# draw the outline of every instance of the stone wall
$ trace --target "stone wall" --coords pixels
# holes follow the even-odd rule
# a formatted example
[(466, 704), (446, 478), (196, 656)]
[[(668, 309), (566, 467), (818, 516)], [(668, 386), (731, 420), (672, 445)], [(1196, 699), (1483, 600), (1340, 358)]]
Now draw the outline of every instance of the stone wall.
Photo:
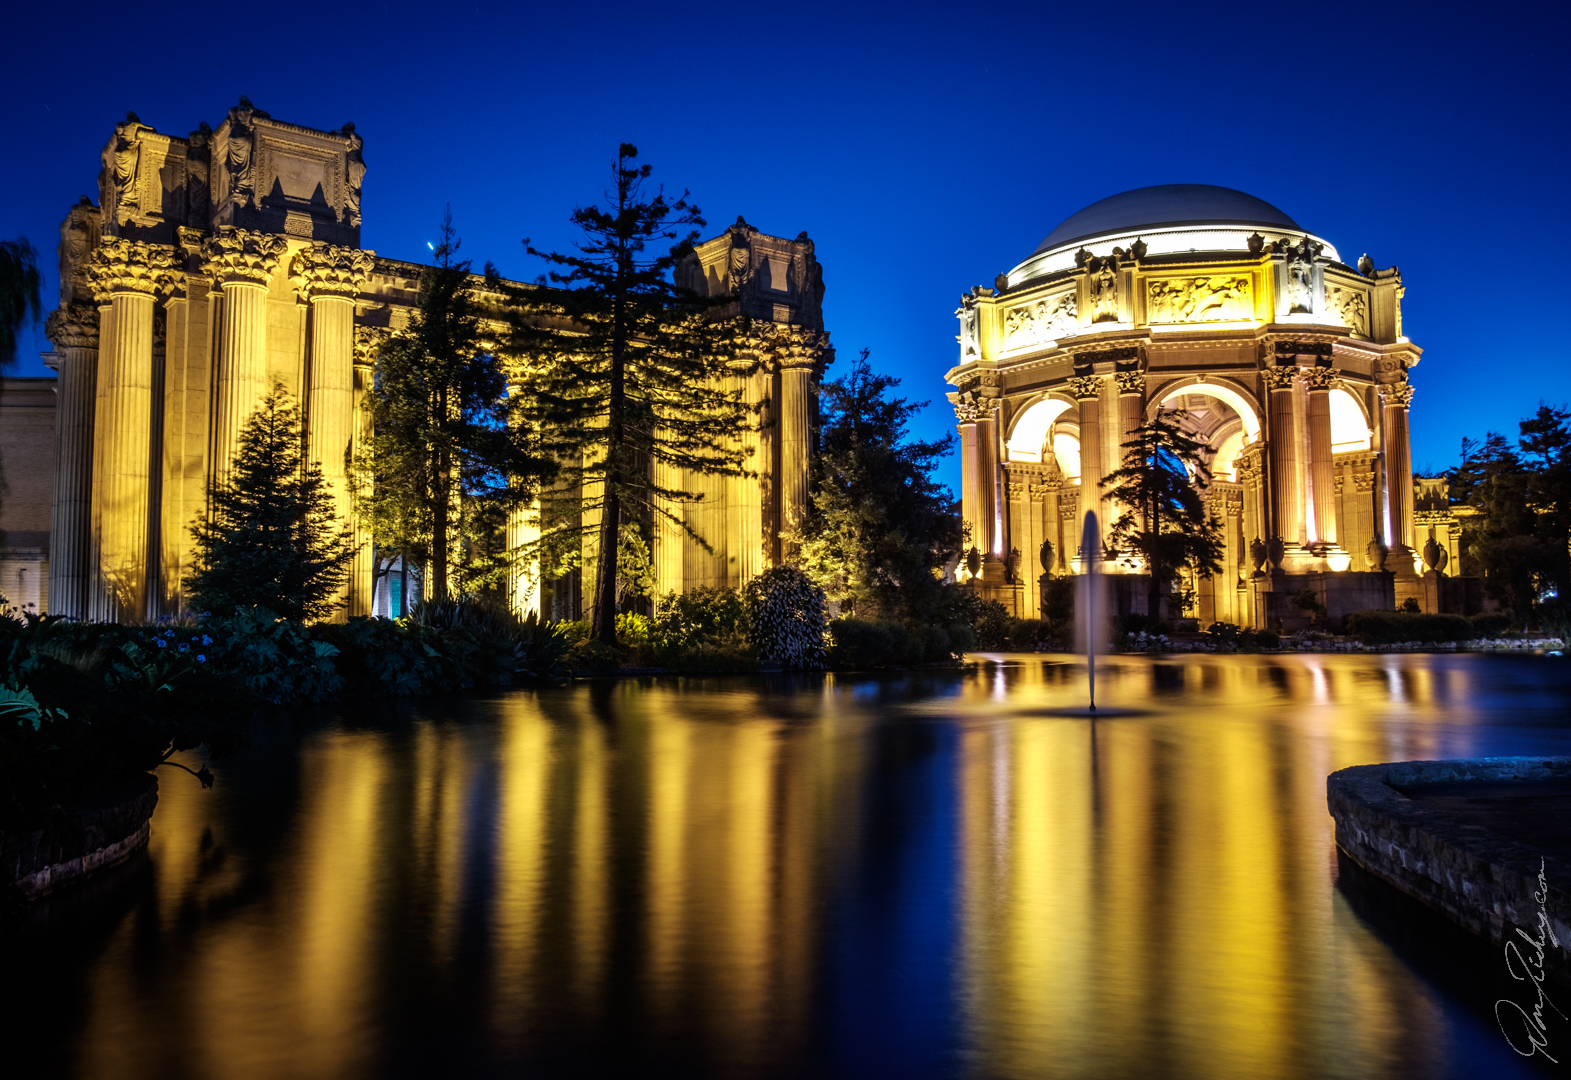
[(50, 523), (55, 459), (55, 381), (54, 377), (0, 379), (0, 594), (16, 609), (46, 612)]
[(84, 802), (65, 808), (42, 828), (0, 836), (0, 888), (13, 889), (29, 900), (119, 862), (146, 843), (150, 834), (150, 819), (157, 802), (157, 777), (142, 772)]
[[(1427, 784), (1571, 778), (1571, 757), (1552, 758), (1492, 758), (1371, 765), (1339, 770), (1327, 779), (1327, 795), (1338, 847), (1359, 865), (1498, 946), (1521, 931), (1536, 938), (1540, 910), (1548, 914), (1555, 938), (1571, 947), (1571, 864), (1526, 845), (1491, 833), (1405, 796), (1400, 789)], [(1566, 948), (1547, 948), (1544, 968), (1554, 980), (1571, 987), (1571, 960)], [(1536, 897), (1541, 862), (1549, 886), (1542, 907)], [(1523, 943), (1524, 958), (1534, 957)]]

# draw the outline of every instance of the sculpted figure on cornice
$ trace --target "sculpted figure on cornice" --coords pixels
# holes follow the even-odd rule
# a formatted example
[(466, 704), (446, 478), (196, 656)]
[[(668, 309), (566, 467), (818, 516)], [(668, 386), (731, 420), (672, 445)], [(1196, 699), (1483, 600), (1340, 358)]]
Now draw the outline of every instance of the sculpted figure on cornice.
[(283, 237), (234, 227), (220, 228), (219, 234), (206, 240), (203, 245), (204, 271), (214, 276), (220, 283), (249, 282), (265, 286), (289, 246)]
[(1368, 336), (1367, 300), (1363, 292), (1355, 289), (1346, 289), (1339, 287), (1328, 287), (1327, 292), (1327, 308), (1344, 325), (1360, 336)]
[(344, 124), (342, 131), (347, 140), (349, 148), (347, 154), (347, 194), (346, 223), (352, 226), (359, 226), (361, 222), (361, 199), (363, 180), (366, 170), (363, 154), (364, 139), (357, 134), (353, 122)]
[(1113, 257), (1091, 260), (1090, 290), (1091, 294), (1093, 323), (1119, 321), (1117, 262)]
[(374, 265), (374, 252), (322, 243), (318, 243), (303, 250), (295, 257), (291, 275), (300, 281), (301, 292), (307, 296), (332, 295), (354, 298), (363, 286)]
[(156, 130), (140, 122), (135, 112), (128, 112), (124, 121), (117, 125), (112, 140), (104, 152), (101, 191), (102, 206), (112, 208), (114, 225), (124, 225), (139, 209), (138, 183), (140, 167), (142, 133)]
[(202, 228), (208, 223), (211, 209), (211, 162), (212, 130), (204, 120), (196, 131), (191, 133), (186, 160), (188, 201), (188, 222)]
[(100, 303), (107, 303), (115, 293), (134, 292), (152, 295), (166, 290), (182, 278), (174, 250), (170, 247), (115, 237), (105, 237), (94, 251), (89, 261), (86, 276), (88, 286)]
[(1076, 296), (1071, 292), (1048, 298), (1009, 311), (1005, 318), (1005, 348), (1013, 349), (1042, 344), (1073, 335), (1076, 324)]
[(1186, 323), (1248, 319), (1252, 316), (1251, 283), (1247, 276), (1216, 276), (1179, 279), (1154, 280), (1149, 283), (1149, 321), (1153, 323)]
[(101, 216), (98, 208), (93, 206), (87, 196), (82, 196), (79, 201), (68, 213), (61, 227), (61, 240), (58, 256), (58, 266), (61, 304), (70, 303), (80, 290), (84, 298), (88, 297), (84, 275), (89, 256), (99, 240)]
[(961, 333), (958, 339), (961, 345), (962, 363), (971, 362), (979, 356), (979, 317), (975, 304), (975, 298), (968, 294), (961, 297), (961, 305), (957, 312), (961, 322)]
[(238, 105), (229, 110), (230, 123), (226, 151), (226, 166), (229, 178), (229, 198), (236, 206), (245, 207), (252, 202), (254, 181), (254, 134), (252, 123), (256, 115), (267, 116), (254, 108), (248, 97), (242, 96)]
[(1311, 313), (1313, 309), (1313, 266), (1324, 245), (1305, 239), (1295, 246), (1285, 239), (1278, 242), (1279, 249), (1285, 254), (1286, 289), (1289, 302), (1289, 313)]

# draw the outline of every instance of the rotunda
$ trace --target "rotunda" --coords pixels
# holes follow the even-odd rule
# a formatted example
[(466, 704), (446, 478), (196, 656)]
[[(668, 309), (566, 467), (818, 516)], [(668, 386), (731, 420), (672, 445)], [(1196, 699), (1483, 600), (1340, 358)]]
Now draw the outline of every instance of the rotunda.
[[(1225, 537), (1224, 574), (1193, 583), (1200, 624), (1220, 621), (1255, 627), (1295, 621), (1289, 596), (1313, 587), (1334, 621), (1350, 610), (1396, 606), (1412, 595), (1429, 611), (1444, 607), (1438, 573), (1419, 554), (1433, 537), (1455, 565), (1454, 530), (1439, 521), (1439, 536), (1416, 537), (1408, 426), (1413, 391), (1407, 376), (1422, 351), (1403, 334), (1399, 269), (1377, 269), (1367, 255), (1350, 266), (1334, 246), (1268, 202), (1234, 189), (1179, 183), (1138, 189), (1097, 201), (1065, 219), (1017, 266), (960, 299), (959, 363), (947, 373), (961, 441), (963, 512), (970, 540), (983, 559), (972, 585), (1025, 618), (1039, 615), (1043, 582), (1050, 574), (1079, 572), (1079, 520), (1092, 508), (1106, 525), (1114, 512), (1100, 483), (1121, 462), (1123, 442), (1162, 408), (1183, 408), (1186, 428), (1209, 449), (1213, 479), (1204, 493)], [(1122, 603), (1143, 611), (1140, 590), (1129, 588)]]

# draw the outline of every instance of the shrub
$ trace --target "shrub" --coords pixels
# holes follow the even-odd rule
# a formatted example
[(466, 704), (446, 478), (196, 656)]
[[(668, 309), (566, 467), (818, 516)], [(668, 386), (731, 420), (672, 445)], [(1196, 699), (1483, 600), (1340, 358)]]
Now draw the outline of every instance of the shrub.
[(747, 639), (746, 610), (740, 593), (736, 589), (726, 588), (698, 587), (683, 593), (668, 593), (657, 602), (655, 618), (651, 630), (651, 646), (657, 650), (691, 648), (704, 644), (716, 645), (727, 642), (736, 643)]
[(1264, 628), (1262, 629), (1244, 629), (1239, 632), (1238, 639), (1240, 647), (1244, 648), (1279, 649), (1281, 635), (1277, 629)]
[(584, 671), (600, 674), (613, 673), (621, 665), (624, 655), (621, 649), (594, 638), (586, 638), (573, 643), (567, 651), (563, 659), (564, 665), (571, 671), (577, 672)]
[(1469, 620), (1478, 638), (1495, 638), (1505, 633), (1511, 625), (1511, 616), (1501, 613), (1482, 613), (1471, 616)]
[(749, 639), (761, 660), (777, 663), (785, 670), (820, 670), (824, 664), (824, 636), (827, 619), (825, 592), (801, 571), (790, 566), (777, 566), (750, 581), (747, 586), (744, 603)]
[(1436, 643), (1470, 640), (1479, 636), (1479, 626), (1462, 616), (1404, 611), (1367, 610), (1348, 614), (1346, 622), (1347, 632), (1367, 645), (1406, 642)]
[(903, 666), (921, 660), (924, 642), (914, 639), (904, 626), (893, 622), (841, 618), (830, 623), (829, 663), (837, 670), (861, 670), (892, 666)]

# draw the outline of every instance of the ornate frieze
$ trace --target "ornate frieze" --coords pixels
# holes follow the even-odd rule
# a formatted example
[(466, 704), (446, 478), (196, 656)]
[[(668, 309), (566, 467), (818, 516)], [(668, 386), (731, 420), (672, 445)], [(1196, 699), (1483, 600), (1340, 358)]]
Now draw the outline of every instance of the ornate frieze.
[(1073, 292), (1047, 298), (1009, 310), (1005, 315), (1004, 334), (1006, 349), (1015, 349), (1045, 344), (1074, 334), (1077, 326), (1076, 298)]
[(276, 269), (288, 246), (284, 237), (233, 227), (222, 227), (217, 235), (206, 240), (203, 246), (204, 272), (214, 277), (219, 284), (246, 282), (265, 286)]
[(1411, 405), (1415, 390), (1411, 383), (1403, 382), (1384, 385), (1380, 387), (1380, 395), (1383, 407), (1397, 407), (1406, 408)]
[(319, 296), (336, 296), (354, 299), (363, 287), (374, 265), (374, 253), (354, 248), (319, 243), (301, 251), (293, 261), (292, 275), (296, 280), (302, 297), (309, 299)]
[(1253, 318), (1252, 280), (1246, 275), (1215, 276), (1150, 280), (1148, 284), (1148, 321), (1152, 323), (1195, 323), (1213, 321), (1233, 321)]
[(65, 304), (50, 313), (46, 321), (46, 336), (57, 349), (72, 348), (97, 349), (99, 344), (99, 311), (94, 305), (78, 301)]
[(1146, 382), (1144, 373), (1133, 371), (1129, 372), (1118, 372), (1114, 374), (1114, 379), (1117, 385), (1120, 396), (1144, 396)]
[(1071, 377), (1067, 382), (1071, 393), (1077, 400), (1087, 400), (1099, 398), (1101, 393), (1102, 381), (1100, 376), (1091, 375)]
[(1320, 357), (1330, 357), (1335, 349), (1331, 341), (1278, 340), (1271, 343), (1276, 357), (1282, 358), (1306, 355)]
[(1078, 352), (1073, 355), (1074, 364), (1081, 367), (1100, 364), (1126, 363), (1140, 360), (1140, 349), (1135, 345), (1115, 348)]
[(1298, 377), (1299, 369), (1295, 366), (1283, 366), (1279, 367), (1269, 367), (1262, 370), (1261, 375), (1268, 389), (1272, 391), (1284, 391), (1292, 389), (1294, 381)]
[(1337, 386), (1340, 373), (1336, 368), (1318, 367), (1308, 367), (1301, 369), (1306, 388), (1310, 391), (1328, 391)]
[(106, 303), (114, 293), (141, 293), (151, 295), (166, 291), (180, 279), (175, 251), (171, 247), (115, 237), (105, 237), (94, 251), (86, 269), (87, 284), (100, 303)]
[(1328, 287), (1326, 291), (1327, 310), (1355, 334), (1368, 337), (1368, 304), (1366, 295), (1360, 290), (1337, 287)]

